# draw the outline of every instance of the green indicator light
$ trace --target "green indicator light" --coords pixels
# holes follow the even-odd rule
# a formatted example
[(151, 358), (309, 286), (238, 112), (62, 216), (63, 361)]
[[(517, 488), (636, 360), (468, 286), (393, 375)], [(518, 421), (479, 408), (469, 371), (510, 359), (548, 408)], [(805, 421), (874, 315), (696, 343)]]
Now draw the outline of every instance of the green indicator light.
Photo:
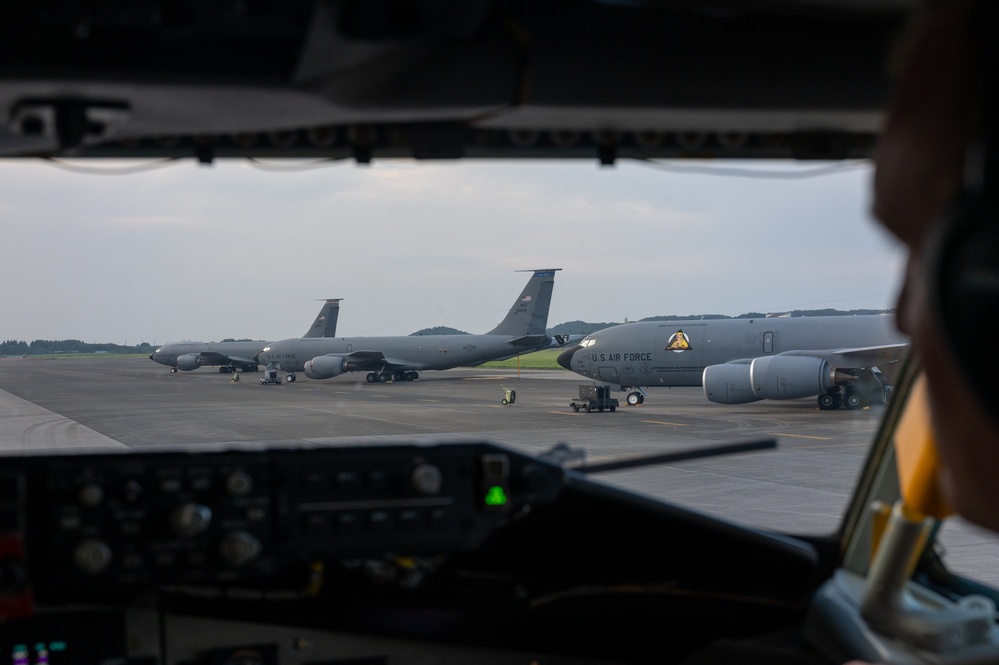
[(58, 642), (53, 642), (49, 644), (49, 649), (52, 651), (64, 651), (68, 648), (66, 642), (62, 641), (56, 641)]
[(506, 505), (508, 500), (504, 489), (500, 486), (491, 486), (489, 489), (485, 497), (485, 504), (488, 506), (499, 506)]

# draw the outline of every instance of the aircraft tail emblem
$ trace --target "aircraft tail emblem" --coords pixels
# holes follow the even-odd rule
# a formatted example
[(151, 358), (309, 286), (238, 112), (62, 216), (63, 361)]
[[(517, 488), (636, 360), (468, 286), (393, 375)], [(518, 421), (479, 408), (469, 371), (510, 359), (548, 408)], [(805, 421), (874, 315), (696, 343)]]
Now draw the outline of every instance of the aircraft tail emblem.
[(677, 330), (677, 332), (672, 335), (666, 345), (665, 350), (671, 350), (677, 352), (683, 351), (692, 349), (691, 348), (689, 340), (682, 330)]
[(487, 334), (519, 336), (536, 335), (545, 335), (555, 275), (559, 268), (533, 270), (531, 278), (503, 320)]

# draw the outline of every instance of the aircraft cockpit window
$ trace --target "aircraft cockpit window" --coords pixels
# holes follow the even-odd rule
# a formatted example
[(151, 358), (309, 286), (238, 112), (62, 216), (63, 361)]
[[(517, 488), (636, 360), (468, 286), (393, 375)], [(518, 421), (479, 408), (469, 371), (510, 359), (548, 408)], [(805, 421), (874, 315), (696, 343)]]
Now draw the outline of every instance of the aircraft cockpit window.
[(842, 565), (815, 595), (807, 624), (808, 639), (833, 657), (832, 662), (857, 659), (866, 662), (936, 662), (936, 656), (945, 653), (956, 662), (969, 653), (993, 653), (999, 645), (999, 636), (994, 627), (999, 595), (999, 578), (992, 563), (999, 554), (999, 537), (958, 518), (942, 492), (940, 466), (926, 392), (926, 379), (911, 360), (899, 371), (895, 395), (873, 444), (842, 532), (845, 536)]
[[(904, 343), (880, 313), (891, 307), (900, 252), (867, 217), (868, 162), (742, 161), (667, 172), (628, 158), (603, 170), (586, 161), (419, 163), (376, 158), (367, 169), (343, 163), (305, 163), (276, 174), (255, 163), (220, 159), (207, 169), (182, 160), (164, 168), (109, 177), (58, 170), (49, 164), (3, 163), (0, 190), (9, 217), (40, 220), (10, 227), (19, 252), (0, 264), (0, 281), (12, 282), (35, 265), (69, 269), (84, 239), (93, 245), (94, 270), (60, 273), (54, 282), (73, 283), (85, 295), (119, 290), (124, 301), (143, 304), (105, 317), (103, 303), (78, 297), (73, 311), (43, 307), (61, 296), (46, 279), (4, 296), (23, 315), (6, 322), (5, 339), (103, 338), (205, 340), (205, 344), (148, 345), (135, 375), (109, 377), (108, 392), (128, 385), (129, 395), (144, 395), (143, 373), (178, 379), (157, 387), (195, 398), (166, 427), (137, 421), (101, 421), (99, 435), (134, 446), (272, 440), (278, 431), (293, 439), (335, 443), (349, 437), (486, 436), (540, 453), (563, 441), (596, 458), (682, 450), (743, 440), (777, 439), (778, 450), (603, 474), (604, 482), (757, 527), (824, 535), (836, 529), (881, 412), (890, 376), (829, 365), (826, 356), (781, 355), (806, 347), (816, 351)], [(849, 255), (867, 272), (815, 275), (815, 237), (829, 256)], [(167, 307), (146, 296), (161, 284), (148, 266), (156, 267), (180, 292), (201, 294), (185, 307)], [(746, 256), (777, 257), (785, 277), (766, 283), (747, 278)], [(313, 248), (379, 245), (379, 261), (362, 252), (342, 252), (334, 258), (305, 251), (288, 270), (297, 237)], [(128, 224), (131, 262), (145, 267), (126, 281), (96, 269), (120, 264), (121, 224)], [(487, 340), (473, 339), (498, 325), (497, 310), (510, 317), (510, 338), (486, 365)], [(204, 241), (181, 250), (155, 241), (167, 226), (180, 238), (193, 226), (204, 231)], [(0, 389), (21, 396), (30, 389), (14, 366), (0, 359)], [(222, 412), (194, 412), (212, 403), (210, 376), (224, 385)], [(86, 420), (85, 404), (68, 410), (57, 394), (41, 405)], [(509, 253), (508, 240), (531, 237), (531, 261)], [(316, 300), (342, 295), (336, 315), (315, 314)], [(34, 195), (37, 190), (75, 192), (76, 206)], [(96, 379), (119, 359), (83, 359)], [(303, 334), (334, 319), (339, 329), (306, 340)], [(539, 291), (526, 290), (521, 270), (538, 270)], [(765, 371), (776, 378), (754, 392), (749, 376)], [(258, 252), (282, 269), (264, 270), (247, 258)], [(330, 204), (342, 219), (365, 220), (345, 227), (329, 223)], [(762, 358), (764, 332), (774, 332), (773, 353)], [(762, 320), (761, 313), (789, 311), (799, 316)], [(595, 386), (610, 386), (594, 401), (583, 395)], [(616, 240), (616, 228), (628, 229), (628, 243)], [(464, 238), (460, 253), (443, 239)], [(239, 259), (219, 261), (222, 246)], [(527, 442), (512, 425), (535, 432)], [(617, 268), (593, 267), (596, 256)], [(789, 322), (807, 329), (783, 331)]]
[(999, 558), (999, 534), (970, 523), (955, 515), (942, 523), (935, 536), (932, 556), (938, 560), (941, 568), (949, 573), (999, 590), (999, 570), (994, 564)]
[[(897, 409), (904, 414), (894, 426), (890, 416), (884, 429), (891, 434), (891, 447), (884, 450), (885, 460), (881, 465), (882, 473), (859, 508), (865, 512), (866, 524), (854, 533), (854, 549), (847, 550), (860, 556), (847, 555), (847, 566), (859, 571), (864, 570), (868, 561), (868, 552), (874, 548), (882, 532), (877, 514), (897, 500), (916, 505), (911, 514), (925, 515), (934, 520), (933, 527), (923, 549), (924, 579), (934, 578), (939, 582), (954, 575), (972, 578), (979, 582), (999, 588), (999, 570), (987, 563), (999, 559), (999, 535), (970, 523), (955, 513), (942, 497), (938, 469), (939, 463), (927, 415), (929, 411), (925, 401), (925, 379), (917, 375), (908, 387), (910, 378), (901, 377)], [(911, 417), (911, 411), (917, 411), (921, 420)]]

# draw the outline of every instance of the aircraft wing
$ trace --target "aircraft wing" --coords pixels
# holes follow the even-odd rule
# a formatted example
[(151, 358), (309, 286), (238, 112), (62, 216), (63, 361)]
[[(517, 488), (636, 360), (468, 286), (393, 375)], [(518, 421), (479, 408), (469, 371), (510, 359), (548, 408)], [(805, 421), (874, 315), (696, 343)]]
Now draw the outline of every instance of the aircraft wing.
[(201, 364), (210, 366), (234, 364), (240, 363), (245, 364), (256, 364), (257, 360), (253, 357), (242, 354), (224, 354), (216, 352), (210, 352), (202, 351), (199, 355), (201, 360)]
[(371, 350), (360, 350), (345, 354), (333, 354), (336, 355), (342, 355), (347, 361), (349, 371), (374, 370), (405, 369), (410, 369), (421, 364), (402, 359), (386, 357), (383, 352)]
[(802, 350), (788, 351), (776, 355), (785, 356), (804, 356), (824, 359), (836, 368), (869, 368), (897, 362), (903, 358), (909, 347), (908, 343), (866, 347), (820, 350)]

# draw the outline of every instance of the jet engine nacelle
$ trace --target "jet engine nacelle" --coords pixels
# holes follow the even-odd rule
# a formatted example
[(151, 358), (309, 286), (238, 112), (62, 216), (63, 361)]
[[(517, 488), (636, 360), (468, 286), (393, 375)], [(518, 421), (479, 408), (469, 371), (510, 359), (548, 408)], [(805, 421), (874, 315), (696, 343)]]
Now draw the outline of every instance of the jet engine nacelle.
[(346, 360), (343, 356), (329, 355), (324, 356), (320, 356), (308, 361), (304, 364), (304, 372), (307, 377), (313, 379), (320, 379), (331, 378), (340, 375), (345, 371), (346, 364)]
[(200, 355), (196, 353), (188, 354), (177, 356), (176, 366), (179, 370), (188, 371), (196, 369), (202, 366), (200, 359)]
[(705, 396), (712, 402), (724, 404), (741, 404), (760, 400), (753, 389), (751, 379), (751, 361), (743, 361), (709, 366), (704, 369), (702, 376), (702, 383)]
[(836, 374), (827, 361), (819, 358), (804, 356), (780, 356), (755, 357), (750, 366), (750, 377), (753, 391), (760, 399), (793, 399), (813, 396), (824, 392), (836, 384)]

